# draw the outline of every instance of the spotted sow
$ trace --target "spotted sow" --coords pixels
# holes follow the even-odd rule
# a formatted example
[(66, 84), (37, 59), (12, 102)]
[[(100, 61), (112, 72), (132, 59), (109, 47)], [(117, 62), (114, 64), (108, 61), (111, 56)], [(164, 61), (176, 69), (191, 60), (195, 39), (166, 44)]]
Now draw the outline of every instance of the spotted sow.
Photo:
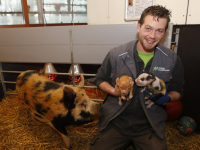
[(101, 108), (99, 103), (96, 103), (90, 100), (91, 99), (87, 96), (83, 87), (84, 85), (84, 78), (85, 77), (81, 76), (81, 81), (78, 87), (73, 87), (63, 86), (51, 80), (47, 77), (41, 72), (38, 72), (34, 70), (30, 70), (23, 72), (18, 76), (16, 84), (16, 88), (19, 97), (24, 103), (29, 112), (37, 119), (48, 124), (56, 130), (62, 137), (65, 143), (67, 148), (70, 148), (70, 140), (67, 134), (65, 127), (69, 125), (75, 125), (87, 123), (91, 121), (100, 117), (101, 113)]

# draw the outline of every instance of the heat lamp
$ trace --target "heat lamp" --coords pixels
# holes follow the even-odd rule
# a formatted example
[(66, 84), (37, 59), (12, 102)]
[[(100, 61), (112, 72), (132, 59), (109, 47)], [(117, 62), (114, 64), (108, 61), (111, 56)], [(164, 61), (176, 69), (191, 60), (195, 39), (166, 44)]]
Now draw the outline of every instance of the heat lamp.
[(45, 73), (46, 75), (49, 79), (54, 80), (55, 79), (57, 75), (54, 73), (58, 73), (57, 72), (52, 63), (46, 63), (43, 70), (44, 71), (44, 75)]
[[(74, 73), (75, 78), (75, 82), (79, 82), (81, 79), (80, 73), (81, 74), (83, 74), (84, 73), (80, 65), (81, 64), (73, 64), (75, 65), (71, 65), (69, 70), (68, 73), (73, 74), (72, 70), (73, 68), (72, 66), (74, 66)], [(68, 76), (70, 80), (73, 80), (73, 76), (71, 75)]]

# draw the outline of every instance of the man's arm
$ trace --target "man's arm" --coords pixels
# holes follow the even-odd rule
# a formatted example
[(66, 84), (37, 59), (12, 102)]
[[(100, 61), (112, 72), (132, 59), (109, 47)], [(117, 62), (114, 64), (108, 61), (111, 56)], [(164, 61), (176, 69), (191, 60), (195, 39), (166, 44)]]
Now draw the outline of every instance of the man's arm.
[(181, 96), (178, 92), (174, 91), (170, 91), (168, 94), (168, 95), (171, 99), (171, 102), (180, 100)]
[(119, 97), (120, 95), (119, 91), (118, 91), (116, 86), (114, 87), (110, 85), (111, 84), (107, 82), (103, 82), (99, 84), (99, 88), (105, 92), (109, 93), (110, 95), (117, 96)]
[(95, 83), (99, 89), (100, 88), (103, 91), (108, 93), (114, 96), (120, 96), (120, 93), (116, 90), (118, 89), (110, 85), (110, 81), (111, 71), (112, 70), (110, 60), (109, 53), (108, 53), (103, 62), (101, 66), (98, 70), (97, 75), (96, 73)]
[(170, 96), (171, 100), (172, 101), (176, 101), (181, 100), (179, 99), (183, 96), (183, 92), (184, 78), (184, 71), (181, 61), (179, 57), (177, 57), (176, 63), (174, 68), (172, 72), (172, 79), (169, 84), (168, 89), (168, 95)]

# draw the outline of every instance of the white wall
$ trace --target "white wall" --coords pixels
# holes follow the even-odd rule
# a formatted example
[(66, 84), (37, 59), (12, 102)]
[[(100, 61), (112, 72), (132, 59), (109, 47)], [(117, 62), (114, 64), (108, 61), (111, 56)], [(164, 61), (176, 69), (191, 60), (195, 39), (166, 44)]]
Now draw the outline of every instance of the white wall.
[(164, 6), (170, 10), (172, 15), (171, 20), (172, 23), (175, 24), (185, 24), (186, 19), (187, 7), (188, 0), (156, 0), (155, 4), (163, 5)]
[[(127, 22), (124, 20), (125, 12), (125, 0), (87, 0), (88, 22), (89, 25), (104, 24), (134, 24), (138, 22), (136, 21), (131, 21)], [(172, 11), (172, 13), (171, 22), (176, 25), (176, 24), (180, 25), (187, 24), (200, 24), (200, 10), (199, 8), (200, 4), (200, 0), (190, 0), (188, 6), (188, 0), (154, 0), (154, 4), (157, 5), (162, 5), (166, 7), (168, 9)], [(188, 12), (187, 14), (187, 8), (189, 5)]]

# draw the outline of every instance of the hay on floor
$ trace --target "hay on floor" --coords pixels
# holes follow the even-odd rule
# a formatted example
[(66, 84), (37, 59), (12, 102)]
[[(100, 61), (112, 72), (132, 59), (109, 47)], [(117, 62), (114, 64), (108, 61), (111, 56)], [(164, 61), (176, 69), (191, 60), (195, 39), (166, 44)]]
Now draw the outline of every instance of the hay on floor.
[[(61, 137), (54, 129), (47, 125), (38, 121), (28, 113), (23, 104), (19, 101), (17, 96), (10, 95), (5, 98), (0, 103), (0, 142), (0, 149), (28, 149), (53, 150), (57, 149), (58, 150), (62, 150), (66, 149), (65, 145)], [(72, 150), (87, 150), (89, 146), (90, 141), (97, 131), (98, 121), (93, 122), (79, 126), (68, 126), (67, 129), (69, 136), (71, 139), (72, 146)]]
[(196, 130), (193, 134), (189, 135), (184, 135), (180, 134), (180, 133), (177, 127), (177, 121), (172, 121), (174, 122), (166, 122), (166, 136), (167, 140), (168, 150), (200, 150), (200, 135)]
[[(52, 128), (45, 124), (41, 123), (31, 116), (25, 108), (23, 104), (18, 100), (17, 95), (9, 95), (0, 102), (0, 145), (0, 149), (10, 150), (11, 149), (24, 149), (57, 150), (66, 150), (65, 145), (60, 135)], [(180, 134), (176, 127), (176, 121), (172, 122), (166, 122), (166, 132), (168, 148), (170, 150), (200, 150), (200, 134), (194, 133), (189, 136), (185, 136)], [(90, 141), (96, 133), (98, 125), (98, 121), (94, 121), (94, 122), (87, 124), (79, 126), (71, 126), (67, 127), (68, 134), (71, 139), (72, 146), (72, 150), (88, 150), (89, 148)]]

